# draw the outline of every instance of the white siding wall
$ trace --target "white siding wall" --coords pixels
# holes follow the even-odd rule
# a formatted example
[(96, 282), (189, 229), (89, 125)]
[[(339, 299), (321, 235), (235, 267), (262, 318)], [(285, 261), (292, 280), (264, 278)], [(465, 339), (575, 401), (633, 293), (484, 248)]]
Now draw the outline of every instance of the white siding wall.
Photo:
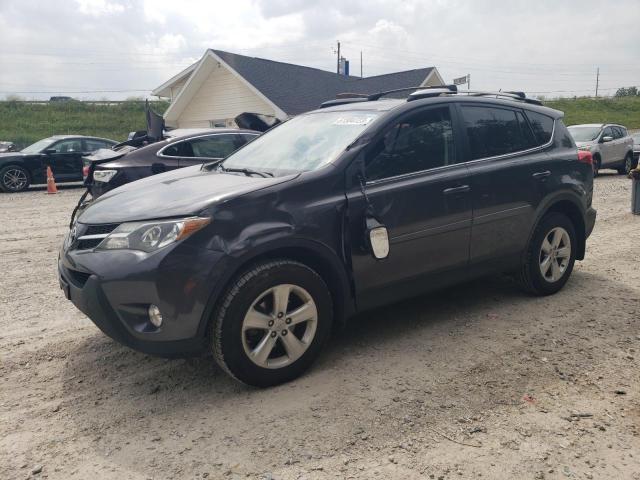
[(209, 127), (210, 120), (231, 119), (243, 112), (251, 112), (275, 115), (274, 109), (261, 99), (233, 74), (225, 68), (216, 64), (193, 97), (178, 118), (176, 126), (182, 128)]
[(189, 75), (186, 76), (181, 80), (172, 85), (170, 88), (171, 101), (173, 101), (180, 92), (186, 83), (189, 78)]

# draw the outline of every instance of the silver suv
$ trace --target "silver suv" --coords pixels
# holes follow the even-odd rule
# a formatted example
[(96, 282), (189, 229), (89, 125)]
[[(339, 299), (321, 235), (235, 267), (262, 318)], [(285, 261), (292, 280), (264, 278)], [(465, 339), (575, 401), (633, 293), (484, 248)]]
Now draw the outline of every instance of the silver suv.
[(628, 174), (635, 166), (633, 151), (633, 139), (628, 133), (626, 127), (615, 124), (585, 124), (569, 126), (568, 129), (577, 145), (579, 150), (592, 152), (593, 160), (594, 175), (597, 176), (601, 168), (608, 168), (615, 169), (621, 174)]

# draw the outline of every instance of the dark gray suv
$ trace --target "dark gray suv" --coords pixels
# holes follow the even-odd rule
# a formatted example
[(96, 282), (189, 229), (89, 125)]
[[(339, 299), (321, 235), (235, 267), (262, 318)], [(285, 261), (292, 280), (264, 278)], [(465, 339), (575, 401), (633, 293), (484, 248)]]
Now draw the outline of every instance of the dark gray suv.
[(575, 261), (584, 259), (586, 240), (594, 227), (596, 212), (591, 206), (593, 182), (591, 155), (580, 153), (562, 121), (562, 113), (542, 106), (520, 94), (456, 93), (453, 87), (441, 89), (416, 88), (407, 99), (383, 99), (383, 94), (327, 102), (322, 108), (290, 119), (237, 151), (220, 164), (189, 167), (134, 182), (103, 195), (81, 213), (63, 243), (58, 264), (60, 284), (67, 297), (107, 335), (137, 350), (167, 356), (212, 352), (224, 370), (243, 383), (260, 386), (279, 384), (300, 375), (317, 357), (333, 325), (358, 312), (494, 272), (511, 272), (530, 293), (544, 295), (558, 292), (568, 280)]

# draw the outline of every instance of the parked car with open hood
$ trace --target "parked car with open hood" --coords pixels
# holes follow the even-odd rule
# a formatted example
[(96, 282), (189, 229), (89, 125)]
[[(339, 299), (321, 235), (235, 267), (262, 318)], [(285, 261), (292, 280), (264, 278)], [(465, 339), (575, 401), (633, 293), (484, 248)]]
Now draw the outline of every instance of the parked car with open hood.
[(43, 139), (17, 152), (0, 153), (0, 190), (7, 192), (18, 192), (26, 189), (31, 184), (41, 184), (46, 182), (46, 167), (50, 166), (57, 183), (83, 181), (83, 168), (82, 157), (99, 149), (110, 148), (118, 143), (116, 141), (97, 137), (66, 135), (58, 135)]
[(583, 151), (589, 151), (593, 156), (594, 173), (597, 177), (600, 169), (605, 168), (615, 169), (621, 174), (628, 174), (635, 166), (633, 154), (633, 140), (624, 126), (613, 124), (584, 124), (567, 127), (579, 149)]
[(260, 132), (238, 129), (211, 128), (209, 129), (179, 129), (166, 132), (165, 139), (139, 148), (126, 145), (120, 147), (116, 150), (100, 150), (84, 159), (85, 183), (94, 200), (115, 187), (156, 174), (180, 168), (221, 160), (260, 134)]
[(562, 121), (563, 114), (521, 94), (505, 92), (458, 94), (453, 86), (446, 88), (417, 88), (406, 100), (384, 99), (382, 94), (333, 101), (271, 129), (218, 164), (197, 165), (146, 178), (106, 193), (81, 212), (62, 244), (58, 264), (60, 285), (66, 296), (106, 334), (132, 348), (165, 356), (210, 352), (226, 372), (245, 383), (264, 387), (298, 377), (317, 357), (333, 326), (355, 313), (493, 272), (512, 272), (526, 290), (540, 296), (558, 292), (569, 279), (575, 261), (585, 258), (586, 240), (595, 225), (591, 155), (578, 150)]

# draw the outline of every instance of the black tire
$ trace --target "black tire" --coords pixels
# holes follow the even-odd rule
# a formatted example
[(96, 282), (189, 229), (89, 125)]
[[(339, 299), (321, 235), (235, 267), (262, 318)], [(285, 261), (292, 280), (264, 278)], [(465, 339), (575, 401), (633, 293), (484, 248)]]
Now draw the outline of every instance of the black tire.
[(617, 169), (618, 173), (622, 175), (629, 175), (630, 172), (635, 168), (633, 155), (630, 153), (628, 153), (625, 158), (623, 165)]
[[(554, 294), (560, 290), (568, 280), (572, 272), (575, 261), (577, 242), (574, 225), (566, 215), (556, 212), (552, 212), (545, 215), (539, 222), (534, 231), (527, 250), (519, 273), (518, 280), (523, 289), (532, 294), (541, 296)], [(557, 226), (567, 232), (570, 240), (570, 255), (562, 276), (555, 281), (551, 281), (543, 276), (541, 271), (542, 245), (545, 239)]]
[[(235, 379), (246, 384), (259, 387), (268, 387), (289, 381), (301, 375), (315, 360), (330, 334), (333, 317), (333, 307), (330, 292), (322, 278), (314, 271), (302, 263), (285, 259), (267, 261), (255, 265), (238, 276), (223, 295), (216, 309), (210, 327), (209, 336), (214, 356), (218, 364)], [(270, 289), (283, 284), (288, 284), (301, 288), (309, 294), (315, 305), (317, 313), (314, 336), (310, 339), (305, 351), (298, 359), (282, 367), (272, 368), (263, 367), (254, 362), (245, 351), (245, 333), (242, 328), (245, 315), (258, 299), (265, 298), (263, 294)], [(289, 357), (281, 336), (278, 332), (275, 346), (271, 352), (275, 357), (278, 349)], [(265, 339), (271, 330), (266, 330), (261, 341)], [(263, 335), (261, 331), (254, 332), (259, 335)], [(273, 332), (280, 329), (275, 326)]]
[[(0, 169), (0, 188), (3, 192), (12, 193), (20, 192), (25, 190), (29, 187), (31, 180), (29, 172), (21, 166), (17, 165), (8, 165)], [(10, 175), (17, 172), (20, 178), (24, 177), (24, 181), (17, 184), (12, 181), (12, 178), (15, 178), (15, 175)]]
[(599, 171), (601, 167), (601, 160), (598, 155), (593, 158), (593, 173), (594, 177), (598, 177), (599, 175)]

